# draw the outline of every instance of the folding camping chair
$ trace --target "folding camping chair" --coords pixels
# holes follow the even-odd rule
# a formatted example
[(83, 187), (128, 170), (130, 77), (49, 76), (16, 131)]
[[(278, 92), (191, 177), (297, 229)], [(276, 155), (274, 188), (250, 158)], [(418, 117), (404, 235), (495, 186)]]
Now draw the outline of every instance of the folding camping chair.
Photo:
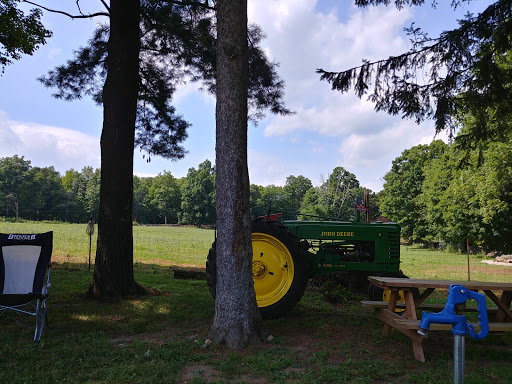
[(47, 307), (48, 289), (50, 285), (50, 274), (52, 247), (53, 232), (38, 234), (0, 234), (0, 317), (8, 310), (34, 316), (36, 321), (35, 328), (34, 343), (40, 340), (47, 314)]

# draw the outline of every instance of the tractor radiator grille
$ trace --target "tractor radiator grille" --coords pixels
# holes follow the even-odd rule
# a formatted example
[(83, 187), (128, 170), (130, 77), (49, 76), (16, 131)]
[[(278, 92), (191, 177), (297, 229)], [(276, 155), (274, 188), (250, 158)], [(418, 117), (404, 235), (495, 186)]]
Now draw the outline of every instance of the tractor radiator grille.
[(399, 258), (400, 256), (400, 233), (398, 232), (391, 232), (388, 234), (389, 238), (389, 254), (390, 258)]

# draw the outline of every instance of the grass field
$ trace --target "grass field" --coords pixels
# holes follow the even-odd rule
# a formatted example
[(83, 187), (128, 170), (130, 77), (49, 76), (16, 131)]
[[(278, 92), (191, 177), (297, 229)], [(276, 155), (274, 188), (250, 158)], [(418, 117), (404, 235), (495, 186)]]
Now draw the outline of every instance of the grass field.
[[(177, 264), (202, 267), (214, 236), (213, 230), (176, 227), (134, 227), (135, 273), (137, 281), (154, 293), (116, 303), (101, 303), (87, 299), (84, 294), (88, 286), (92, 272), (87, 270), (89, 241), (83, 224), (0, 223), (0, 232), (33, 232), (54, 231), (54, 263), (49, 311), (50, 328), (45, 328), (40, 344), (31, 344), (33, 329), (31, 319), (10, 314), (0, 317), (0, 383), (252, 383), (452, 383), (452, 335), (447, 332), (432, 332), (425, 344), (426, 364), (414, 360), (409, 339), (396, 332), (386, 339), (381, 333), (382, 325), (371, 309), (360, 306), (361, 294), (343, 290), (336, 301), (328, 301), (318, 285), (312, 284), (297, 307), (283, 318), (264, 322), (267, 329), (274, 339), (244, 351), (230, 351), (221, 346), (201, 347), (207, 336), (214, 312), (214, 303), (204, 280), (180, 280), (173, 278), (172, 266)], [(512, 383), (512, 334), (493, 334), (481, 341), (466, 338), (466, 383)], [(467, 280), (467, 255), (451, 254), (402, 246), (402, 268), (409, 277)], [(512, 268), (481, 264), (481, 256), (470, 256), (471, 280), (512, 281)]]
[[(191, 227), (161, 226), (133, 226), (134, 244), (134, 262), (168, 265), (181, 265), (204, 266), (208, 252), (214, 240), (214, 230)], [(89, 252), (89, 237), (86, 232), (86, 224), (46, 223), (31, 222), (25, 223), (12, 223), (0, 222), (0, 232), (19, 233), (38, 233), (50, 231), (54, 231), (54, 247), (52, 259), (60, 263), (88, 264)], [(97, 227), (92, 236), (92, 262), (94, 262), (94, 256), (96, 248), (97, 232)]]
[[(468, 280), (468, 258), (466, 254), (443, 252), (410, 246), (401, 246), (401, 267), (405, 274), (412, 278), (459, 280), (463, 281)], [(482, 260), (489, 259), (483, 254), (477, 255), (470, 255), (469, 264), (470, 279), (477, 281), (487, 281), (512, 282), (512, 267), (502, 267), (482, 263)]]

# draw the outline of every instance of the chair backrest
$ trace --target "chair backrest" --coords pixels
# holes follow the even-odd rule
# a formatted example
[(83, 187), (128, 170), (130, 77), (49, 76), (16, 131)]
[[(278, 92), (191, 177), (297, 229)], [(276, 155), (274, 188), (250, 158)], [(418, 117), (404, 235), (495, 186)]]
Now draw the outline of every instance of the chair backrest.
[(46, 271), (51, 261), (53, 232), (49, 232), (38, 234), (0, 234), (0, 294), (27, 294), (29, 293), (40, 294), (43, 288)]

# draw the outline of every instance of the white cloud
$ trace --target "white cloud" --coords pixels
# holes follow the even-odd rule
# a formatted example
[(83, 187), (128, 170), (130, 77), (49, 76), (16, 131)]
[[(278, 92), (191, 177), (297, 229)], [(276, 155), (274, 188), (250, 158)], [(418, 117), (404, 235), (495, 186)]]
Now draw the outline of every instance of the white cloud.
[[(434, 128), (433, 123), (429, 124), (418, 125), (413, 122), (406, 120), (402, 120), (379, 132), (372, 134), (364, 135), (352, 134), (342, 142), (339, 148), (339, 152), (341, 155), (341, 165), (356, 175), (361, 184), (375, 191), (381, 190), (383, 182), (381, 179), (391, 168), (391, 161), (399, 156), (406, 149), (421, 144), (429, 144), (435, 139), (441, 139), (447, 141), (446, 135), (440, 135), (434, 138)], [(375, 176), (380, 174), (380, 179)]]
[(0, 111), (0, 157), (10, 157), (14, 155), (22, 156), (31, 161), (32, 165), (41, 167), (52, 166), (61, 173), (72, 168), (80, 170), (85, 166), (91, 166), (97, 169), (100, 165), (100, 153), (99, 138), (85, 134), (75, 130), (32, 123), (25, 123), (10, 120), (5, 112)]
[[(414, 8), (398, 11), (393, 7), (371, 7), (360, 9), (342, 2), (335, 3), (340, 9), (319, 10), (325, 3), (306, 0), (254, 0), (249, 3), (249, 19), (261, 25), (268, 37), (263, 43), (270, 58), (280, 63), (279, 73), (286, 82), (285, 96), (287, 104), (297, 114), (284, 117), (280, 116), (269, 119), (264, 128), (264, 135), (267, 139), (279, 137), (282, 142), (294, 143), (299, 132), (309, 145), (311, 162), (323, 166), (329, 158), (332, 165), (339, 165), (354, 173), (363, 185), (375, 191), (382, 189), (382, 178), (391, 166), (391, 162), (405, 149), (418, 144), (432, 141), (434, 134), (433, 124), (423, 124), (419, 126), (412, 121), (375, 112), (374, 105), (366, 100), (366, 96), (359, 100), (352, 92), (344, 94), (331, 90), (328, 83), (320, 82), (319, 75), (314, 72), (318, 68), (337, 71), (359, 65), (362, 59), (376, 60), (400, 53), (408, 49), (409, 42), (401, 36), (403, 28), (413, 17)], [(340, 153), (324, 153), (323, 148), (336, 142)]]
[(263, 43), (270, 57), (280, 63), (279, 73), (286, 82), (285, 97), (290, 108), (297, 113), (293, 116), (273, 118), (265, 130), (265, 136), (283, 136), (299, 130), (315, 132), (327, 136), (336, 136), (358, 131), (372, 131), (389, 123), (390, 119), (384, 114), (379, 115), (382, 123), (376, 124), (376, 116), (371, 103), (360, 100), (351, 93), (344, 95), (330, 90), (330, 86), (325, 82), (320, 82), (316, 69), (337, 70), (347, 69), (360, 64), (362, 58), (377, 59), (406, 50), (406, 43), (399, 35), (403, 25), (411, 15), (409, 10), (398, 11), (394, 8), (372, 7), (362, 10), (349, 7), (350, 16), (345, 23), (340, 21), (334, 10), (328, 13), (321, 13), (315, 8), (316, 2), (307, 0), (295, 1), (266, 1), (250, 1), (249, 14), (250, 19), (261, 25), (268, 37)]
[(264, 132), (267, 137), (288, 135), (296, 131), (303, 131), (314, 132), (327, 137), (334, 137), (349, 134), (354, 132), (363, 133), (372, 133), (392, 123), (395, 119), (385, 114), (376, 114), (373, 104), (364, 100), (360, 100), (351, 95), (343, 95), (329, 91), (319, 105), (307, 109), (302, 106), (294, 110), (296, 114), (292, 116), (279, 116), (271, 120), (266, 127)]
[(250, 183), (267, 186), (270, 185), (284, 185), (286, 179), (290, 174), (286, 163), (277, 155), (270, 155), (266, 153), (255, 150), (248, 150), (248, 160)]
[(311, 152), (316, 154), (317, 153), (322, 153), (325, 151), (325, 147), (321, 144), (315, 141), (310, 140), (308, 143), (308, 145), (310, 149)]

